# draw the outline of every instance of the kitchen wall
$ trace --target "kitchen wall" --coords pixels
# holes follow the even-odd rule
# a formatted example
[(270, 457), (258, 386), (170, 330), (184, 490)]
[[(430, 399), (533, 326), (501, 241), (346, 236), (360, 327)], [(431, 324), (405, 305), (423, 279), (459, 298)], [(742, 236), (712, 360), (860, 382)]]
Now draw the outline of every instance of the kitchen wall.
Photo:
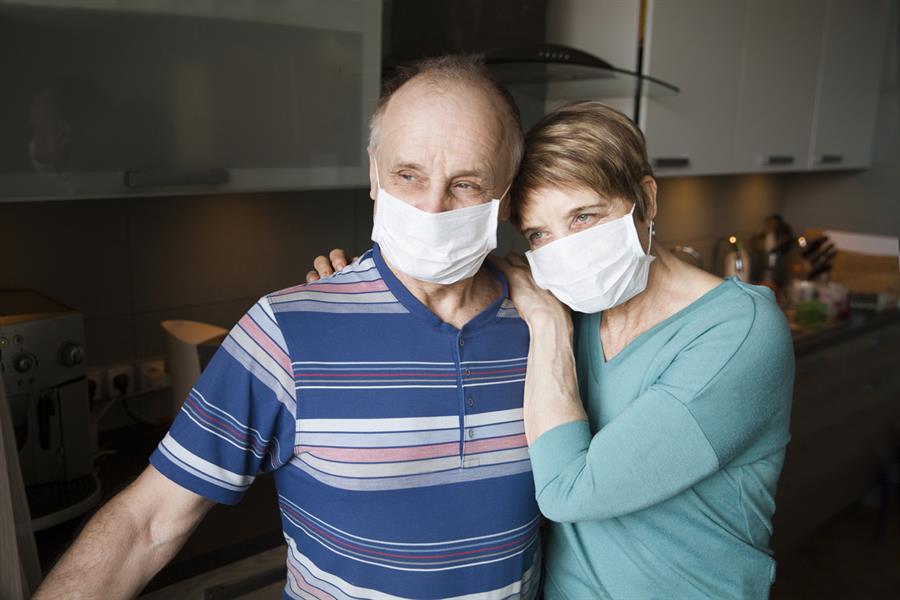
[(659, 215), (655, 223), (656, 241), (669, 248), (677, 244), (688, 245), (699, 251), (703, 258), (703, 268), (718, 274), (721, 266), (716, 259), (716, 245), (723, 253), (725, 249), (720, 240), (734, 234), (743, 241), (748, 241), (756, 233), (762, 231), (764, 218), (771, 214), (781, 212), (783, 205), (784, 181), (782, 177), (770, 175), (749, 175), (743, 176), (692, 177), (660, 179), (658, 195)]
[(785, 215), (788, 221), (805, 227), (828, 228), (894, 236), (900, 232), (900, 34), (900, 3), (892, 2), (888, 41), (886, 50), (873, 147), (873, 163), (870, 169), (859, 171), (793, 175), (787, 178), (785, 186)]
[(230, 327), (261, 294), (301, 282), (314, 256), (338, 245), (355, 251), (366, 247), (369, 230), (359, 228), (372, 217), (366, 189), (310, 192), (222, 196), (136, 198), (0, 204), (7, 256), (0, 263), (0, 288), (33, 288), (84, 313), (90, 365), (107, 365), (164, 354), (164, 336), (158, 322), (172, 318), (196, 319)]

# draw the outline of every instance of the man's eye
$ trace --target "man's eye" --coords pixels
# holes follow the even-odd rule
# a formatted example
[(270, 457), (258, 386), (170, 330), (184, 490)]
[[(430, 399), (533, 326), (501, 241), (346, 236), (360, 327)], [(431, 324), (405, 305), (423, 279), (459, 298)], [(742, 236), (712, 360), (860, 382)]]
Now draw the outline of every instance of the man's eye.
[(477, 191), (478, 187), (471, 183), (467, 182), (459, 182), (455, 184), (456, 188), (462, 191), (468, 192), (473, 191)]
[(404, 173), (398, 174), (398, 176), (405, 181), (413, 181), (415, 178), (415, 176), (410, 174)]

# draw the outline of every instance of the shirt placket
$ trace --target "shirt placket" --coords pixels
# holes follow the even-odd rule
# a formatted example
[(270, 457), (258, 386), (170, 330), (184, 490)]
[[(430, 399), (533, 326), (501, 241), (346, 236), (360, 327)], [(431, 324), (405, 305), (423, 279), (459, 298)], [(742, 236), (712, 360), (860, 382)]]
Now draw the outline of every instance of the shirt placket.
[(475, 432), (473, 428), (466, 426), (467, 405), (471, 405), (471, 398), (467, 396), (465, 384), (472, 371), (468, 368), (463, 366), (466, 341), (462, 330), (457, 333), (454, 347), (455, 363), (457, 374), (457, 394), (459, 425), (459, 468), (465, 468), (466, 464), (465, 457), (466, 443), (475, 438)]

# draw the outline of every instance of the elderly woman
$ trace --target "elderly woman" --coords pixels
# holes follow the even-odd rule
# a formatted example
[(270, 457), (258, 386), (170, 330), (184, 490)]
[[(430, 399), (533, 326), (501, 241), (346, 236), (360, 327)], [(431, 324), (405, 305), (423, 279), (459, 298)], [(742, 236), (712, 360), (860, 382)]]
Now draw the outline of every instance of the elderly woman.
[(525, 423), (540, 509), (551, 522), (547, 542), (545, 598), (766, 598), (776, 570), (769, 547), (775, 490), (787, 446), (794, 366), (790, 331), (769, 290), (730, 279), (724, 281), (674, 258), (666, 249), (652, 243), (658, 196), (641, 132), (627, 117), (597, 102), (579, 102), (550, 113), (527, 134), (525, 158), (514, 185), (512, 218), (532, 245), (526, 260), (514, 257), (502, 262), (517, 310), (530, 327), (531, 341), (525, 392)]
[[(539, 506), (550, 522), (546, 542), (545, 599), (644, 598), (766, 598), (776, 570), (769, 544), (775, 492), (787, 445), (794, 367), (790, 332), (770, 290), (733, 279), (722, 280), (676, 259), (666, 249), (652, 243), (658, 196), (641, 131), (627, 117), (596, 101), (567, 105), (546, 116), (527, 134), (525, 156), (512, 190), (512, 218), (532, 247), (526, 256), (495, 261), (509, 280), (511, 298), (532, 332), (525, 388), (524, 420)], [(316, 259), (320, 273), (330, 273), (326, 258)]]

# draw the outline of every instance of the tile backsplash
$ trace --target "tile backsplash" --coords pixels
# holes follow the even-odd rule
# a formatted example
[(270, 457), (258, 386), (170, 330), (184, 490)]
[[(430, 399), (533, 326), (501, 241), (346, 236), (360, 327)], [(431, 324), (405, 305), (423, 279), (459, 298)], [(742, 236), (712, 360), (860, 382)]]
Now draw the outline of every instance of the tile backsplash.
[(302, 281), (314, 256), (340, 245), (356, 252), (366, 248), (369, 230), (359, 226), (372, 221), (367, 189), (244, 195), (110, 199), (0, 204), (0, 223), (5, 224), (6, 246), (14, 255), (0, 262), (0, 288), (33, 288), (84, 313), (90, 365), (102, 365), (164, 354), (164, 337), (159, 322), (170, 318), (196, 319), (230, 327), (260, 295)]

